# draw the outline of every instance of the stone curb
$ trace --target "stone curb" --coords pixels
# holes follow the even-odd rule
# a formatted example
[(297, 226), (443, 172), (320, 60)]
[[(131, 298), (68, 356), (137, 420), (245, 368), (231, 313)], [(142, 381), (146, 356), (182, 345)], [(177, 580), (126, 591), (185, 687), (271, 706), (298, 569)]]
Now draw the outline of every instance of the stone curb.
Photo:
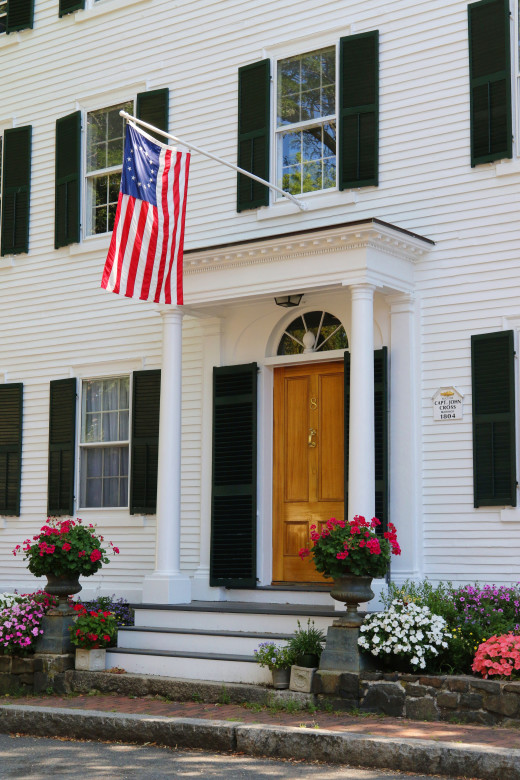
[(21, 733), (35, 736), (56, 737), (142, 743), (151, 742), (170, 747), (191, 748), (231, 752), (238, 751), (250, 755), (286, 758), (296, 758), (362, 767), (476, 778), (480, 780), (520, 780), (520, 750), (414, 739), (401, 739), (335, 732), (326, 730), (314, 731), (292, 727), (263, 725), (242, 725), (225, 721), (114, 713), (28, 706), (26, 705), (0, 705), (0, 733)]

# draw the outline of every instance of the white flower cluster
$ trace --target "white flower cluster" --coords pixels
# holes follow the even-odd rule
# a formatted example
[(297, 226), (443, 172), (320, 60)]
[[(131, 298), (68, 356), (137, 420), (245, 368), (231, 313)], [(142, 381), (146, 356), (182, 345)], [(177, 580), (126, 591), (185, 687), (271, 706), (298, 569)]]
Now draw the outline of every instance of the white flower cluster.
[(16, 594), (8, 593), (0, 593), (0, 609), (11, 608), (13, 604), (17, 603), (19, 598)]
[(442, 617), (432, 614), (428, 606), (421, 607), (412, 602), (407, 603), (395, 598), (386, 611), (369, 616), (361, 627), (358, 642), (361, 648), (375, 656), (388, 656), (397, 655), (407, 660), (414, 669), (425, 669), (428, 657), (438, 655), (441, 648), (448, 648), (448, 635), (446, 631), (446, 621)]

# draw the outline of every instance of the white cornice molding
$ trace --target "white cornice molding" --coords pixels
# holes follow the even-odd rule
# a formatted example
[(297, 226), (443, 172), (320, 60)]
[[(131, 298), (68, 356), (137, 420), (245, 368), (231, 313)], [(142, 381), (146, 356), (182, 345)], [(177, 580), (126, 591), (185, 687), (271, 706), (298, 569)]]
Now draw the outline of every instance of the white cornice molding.
[(274, 236), (256, 241), (215, 248), (187, 251), (184, 256), (184, 273), (188, 275), (275, 262), (286, 262), (299, 258), (360, 249), (373, 249), (389, 256), (398, 258), (416, 264), (433, 245), (428, 240), (402, 231), (389, 225), (367, 222), (366, 224), (334, 227), (282, 237)]

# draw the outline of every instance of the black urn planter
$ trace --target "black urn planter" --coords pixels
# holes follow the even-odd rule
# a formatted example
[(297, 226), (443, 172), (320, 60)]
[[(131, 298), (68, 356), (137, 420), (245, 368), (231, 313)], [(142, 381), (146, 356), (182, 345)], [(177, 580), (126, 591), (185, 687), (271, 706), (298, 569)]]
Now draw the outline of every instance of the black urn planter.
[(375, 595), (371, 588), (372, 577), (352, 574), (346, 574), (335, 579), (330, 594), (334, 599), (345, 603), (346, 609), (346, 614), (335, 620), (332, 625), (338, 625), (356, 627), (362, 626), (363, 621), (363, 617), (358, 611), (359, 604), (370, 601)]
[(69, 612), (68, 603), (68, 597), (80, 592), (83, 589), (79, 582), (79, 574), (68, 573), (59, 575), (51, 574), (46, 574), (48, 582), (44, 589), (49, 595), (57, 596), (59, 599), (59, 606), (54, 610), (49, 610), (49, 614), (53, 614), (58, 610), (65, 613)]
[(73, 625), (75, 613), (69, 606), (68, 597), (81, 591), (82, 587), (79, 583), (79, 574), (69, 574), (59, 575), (47, 574), (47, 584), (44, 589), (47, 594), (59, 597), (59, 605), (48, 610), (42, 621), (43, 634), (39, 636), (35, 644), (35, 652), (57, 655), (71, 654), (75, 649), (70, 640), (70, 629)]

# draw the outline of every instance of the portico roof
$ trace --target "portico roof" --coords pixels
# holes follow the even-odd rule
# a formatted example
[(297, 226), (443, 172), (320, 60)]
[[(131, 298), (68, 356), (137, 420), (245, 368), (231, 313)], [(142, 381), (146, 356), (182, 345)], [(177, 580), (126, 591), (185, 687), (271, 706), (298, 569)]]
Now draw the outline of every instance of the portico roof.
[(314, 228), (186, 251), (184, 258), (185, 286), (185, 302), (189, 305), (227, 301), (285, 292), (345, 286), (361, 282), (369, 282), (379, 289), (397, 292), (412, 292), (414, 285), (413, 268), (435, 243), (431, 240), (376, 218), (371, 218), (331, 226)]

